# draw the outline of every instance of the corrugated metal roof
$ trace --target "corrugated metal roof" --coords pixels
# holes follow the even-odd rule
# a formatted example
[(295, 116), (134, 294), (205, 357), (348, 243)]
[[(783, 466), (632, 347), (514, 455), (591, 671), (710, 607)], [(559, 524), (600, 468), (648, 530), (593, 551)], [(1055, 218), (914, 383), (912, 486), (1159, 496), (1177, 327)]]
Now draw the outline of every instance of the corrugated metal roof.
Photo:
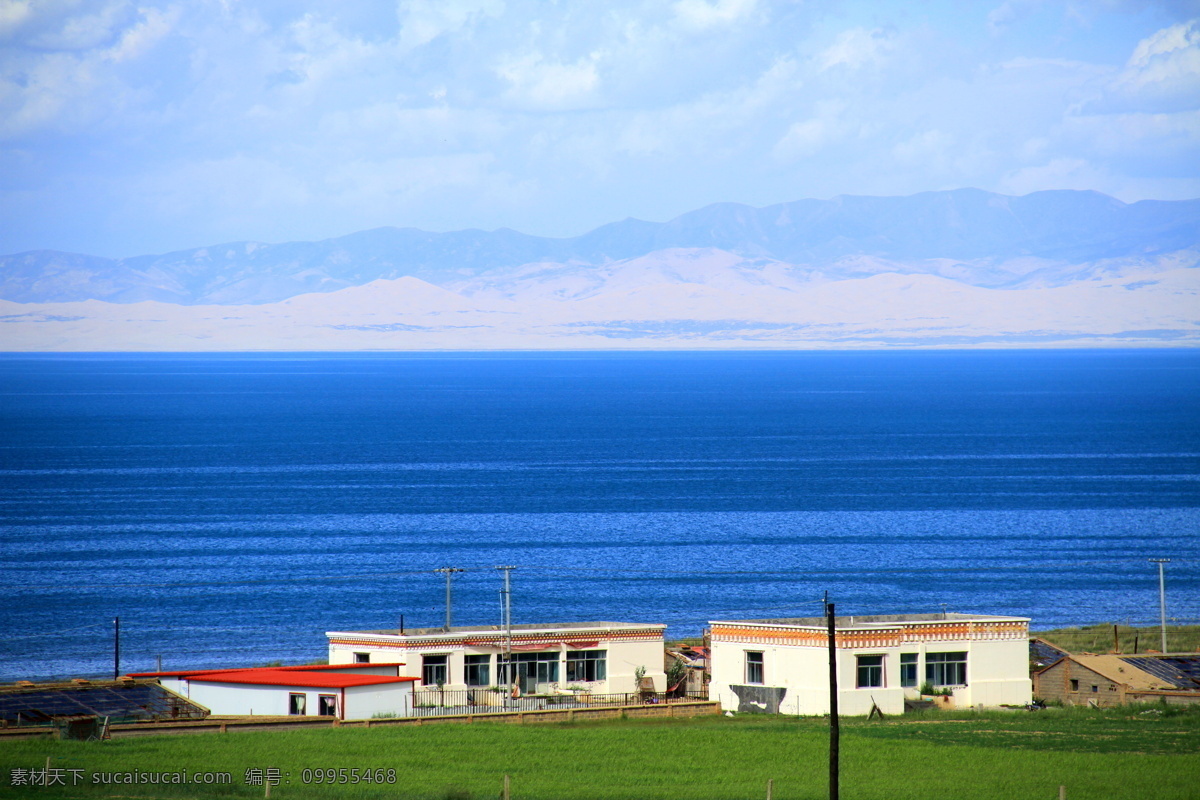
[(14, 721), (19, 717), (25, 723), (65, 716), (92, 715), (119, 720), (134, 720), (200, 718), (207, 716), (208, 710), (154, 683), (144, 682), (100, 682), (81, 685), (43, 685), (6, 687), (0, 691), (0, 719)]
[(1124, 662), (1132, 665), (1179, 689), (1200, 690), (1200, 655), (1195, 656), (1135, 656), (1122, 658)]

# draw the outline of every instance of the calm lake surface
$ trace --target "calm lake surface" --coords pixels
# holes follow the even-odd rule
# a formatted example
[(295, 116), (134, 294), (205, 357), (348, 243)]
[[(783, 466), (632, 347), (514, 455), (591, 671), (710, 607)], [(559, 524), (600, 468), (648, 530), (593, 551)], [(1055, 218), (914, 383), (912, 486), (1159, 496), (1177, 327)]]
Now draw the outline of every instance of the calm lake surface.
[(321, 659), (327, 630), (440, 625), (444, 618), (443, 565), (467, 569), (455, 579), (455, 624), (499, 623), (499, 564), (513, 564), (515, 622), (614, 620), (666, 622), (671, 635), (697, 635), (708, 620), (817, 614), (826, 589), (842, 614), (955, 611), (1029, 616), (1037, 628), (1110, 621), (1157, 623), (1157, 571), (1146, 559), (1167, 556), (1168, 612), (1178, 620), (1200, 620), (1200, 352), (1131, 350), (1022, 352), (80, 356), (0, 356), (0, 680), (112, 673), (112, 617), (121, 617), (123, 671), (216, 666)]

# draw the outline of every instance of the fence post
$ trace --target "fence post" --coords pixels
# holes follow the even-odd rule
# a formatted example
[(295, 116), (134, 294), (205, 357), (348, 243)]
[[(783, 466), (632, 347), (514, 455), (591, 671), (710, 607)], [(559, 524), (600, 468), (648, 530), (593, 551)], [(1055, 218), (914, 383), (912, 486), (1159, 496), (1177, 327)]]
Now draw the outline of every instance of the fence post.
[(766, 800), (773, 800), (773, 779), (768, 779), (767, 785)]
[(505, 774), (503, 778), (502, 796), (502, 800), (511, 800), (510, 787), (510, 775)]
[(1065, 785), (1059, 785), (1059, 800), (1066, 800), (1066, 789)]

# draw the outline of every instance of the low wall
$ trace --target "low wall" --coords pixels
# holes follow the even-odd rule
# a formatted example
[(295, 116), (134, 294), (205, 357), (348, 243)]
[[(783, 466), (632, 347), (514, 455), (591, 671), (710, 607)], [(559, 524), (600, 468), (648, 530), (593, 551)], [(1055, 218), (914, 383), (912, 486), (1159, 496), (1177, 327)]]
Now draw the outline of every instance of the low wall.
[[(411, 726), (442, 724), (468, 724), (489, 722), (515, 724), (557, 723), (622, 718), (669, 717), (683, 718), (721, 714), (720, 704), (714, 701), (689, 701), (676, 703), (481, 713), (424, 717), (383, 718), (341, 721), (330, 717), (308, 718), (286, 717), (244, 717), (214, 718), (198, 721), (136, 723), (110, 725), (109, 732), (111, 738), (152, 735), (241, 732), (248, 731), (275, 731), (317, 728)], [(0, 739), (52, 737), (57, 734), (53, 727), (0, 729)]]

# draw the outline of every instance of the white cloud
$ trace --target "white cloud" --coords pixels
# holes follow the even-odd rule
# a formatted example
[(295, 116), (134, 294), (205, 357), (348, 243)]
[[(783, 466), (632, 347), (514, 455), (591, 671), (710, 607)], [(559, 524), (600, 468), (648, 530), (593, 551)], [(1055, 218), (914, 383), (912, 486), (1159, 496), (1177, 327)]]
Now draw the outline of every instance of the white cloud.
[(169, 35), (179, 16), (178, 8), (171, 8), (164, 12), (151, 8), (141, 8), (139, 12), (140, 20), (132, 27), (123, 32), (117, 45), (109, 51), (108, 56), (113, 62), (123, 62), (138, 58), (148, 50)]
[(26, 22), (32, 18), (32, 9), (30, 0), (0, 0), (0, 37), (6, 37), (11, 35), (21, 28)]
[(404, 50), (422, 46), (445, 34), (457, 32), (487, 17), (498, 17), (505, 11), (505, 3), (499, 0), (408, 0), (400, 4), (399, 15), (401, 26), (399, 45)]
[(510, 95), (518, 104), (544, 109), (576, 108), (586, 104), (592, 97), (599, 84), (596, 54), (584, 57), (573, 63), (565, 63), (544, 58), (540, 53), (530, 53), (503, 61), (496, 69), (497, 74), (509, 82), (511, 89)]
[(832, 44), (815, 58), (822, 71), (842, 65), (850, 69), (856, 69), (869, 64), (882, 62), (893, 46), (892, 38), (881, 29), (854, 28), (841, 32)]
[(1200, 108), (1200, 21), (1193, 20), (1158, 31), (1139, 42), (1125, 67), (1108, 85), (1101, 100), (1092, 107), (1099, 109), (1159, 111), (1173, 111)]
[(704, 0), (678, 0), (673, 7), (677, 19), (686, 27), (703, 30), (722, 25), (727, 25), (749, 16), (755, 10), (756, 0), (715, 0), (711, 3)]

